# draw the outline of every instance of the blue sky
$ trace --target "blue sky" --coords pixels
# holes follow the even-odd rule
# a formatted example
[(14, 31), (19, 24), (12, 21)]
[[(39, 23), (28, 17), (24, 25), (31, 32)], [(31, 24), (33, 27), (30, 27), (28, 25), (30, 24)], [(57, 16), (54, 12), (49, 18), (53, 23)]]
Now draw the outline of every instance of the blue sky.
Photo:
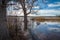
[(40, 5), (40, 9), (54, 9), (59, 10), (60, 8), (60, 0), (37, 0), (39, 1), (34, 4), (37, 5), (37, 3), (39, 7)]
[(60, 0), (38, 0), (37, 3), (36, 1), (34, 5), (37, 6), (39, 6), (39, 8), (35, 8), (34, 10), (36, 10), (36, 9), (41, 11), (39, 12), (38, 13), (38, 14), (50, 16), (55, 16), (53, 15), (58, 16), (60, 15)]
[(53, 9), (60, 10), (60, 0), (39, 0), (35, 2), (34, 5), (41, 7), (39, 8), (40, 10), (43, 9)]

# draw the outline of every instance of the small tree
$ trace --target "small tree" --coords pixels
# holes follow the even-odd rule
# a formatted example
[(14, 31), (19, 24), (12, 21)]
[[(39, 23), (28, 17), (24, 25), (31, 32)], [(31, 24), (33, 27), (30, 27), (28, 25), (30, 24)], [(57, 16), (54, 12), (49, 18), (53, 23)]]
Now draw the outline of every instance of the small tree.
[[(24, 15), (24, 30), (27, 30), (27, 23), (28, 25), (27, 15), (30, 14), (33, 7), (34, 2), (38, 1), (36, 0), (19, 0), (20, 3), (22, 7)], [(28, 11), (29, 11), (29, 12), (28, 13)]]

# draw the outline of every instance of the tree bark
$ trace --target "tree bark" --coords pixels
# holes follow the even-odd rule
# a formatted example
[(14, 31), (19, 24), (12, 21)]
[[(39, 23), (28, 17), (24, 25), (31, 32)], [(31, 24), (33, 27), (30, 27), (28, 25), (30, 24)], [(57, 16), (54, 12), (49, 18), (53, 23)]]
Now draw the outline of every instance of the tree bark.
[(24, 2), (24, 7), (22, 4), (24, 15), (24, 31), (28, 30), (27, 29), (27, 23), (28, 25), (27, 20), (27, 15), (25, 5), (25, 0), (24, 0), (23, 4)]
[(28, 25), (27, 20), (27, 16), (28, 15), (24, 14), (24, 30), (27, 30), (27, 23)]
[(0, 4), (0, 40), (8, 40), (9, 39), (9, 35), (7, 26), (6, 21), (6, 4), (5, 6), (3, 2), (1, 6)]

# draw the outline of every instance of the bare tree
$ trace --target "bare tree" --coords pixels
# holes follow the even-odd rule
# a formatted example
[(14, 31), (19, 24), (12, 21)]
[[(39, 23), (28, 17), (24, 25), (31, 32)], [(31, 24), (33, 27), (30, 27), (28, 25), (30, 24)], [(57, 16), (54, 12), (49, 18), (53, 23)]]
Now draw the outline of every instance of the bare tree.
[[(27, 23), (28, 25), (27, 15), (30, 14), (33, 7), (34, 2), (38, 1), (36, 0), (19, 0), (20, 3), (22, 7), (24, 15), (24, 30), (27, 30)], [(29, 12), (28, 13), (28, 11), (29, 11)]]
[[(18, 0), (20, 2), (21, 5), (23, 10), (23, 13), (24, 13), (24, 30), (27, 30), (27, 24), (29, 23), (27, 22), (28, 20), (27, 20), (27, 15), (30, 14), (33, 7), (34, 2), (36, 2), (36, 0)], [(9, 0), (2, 0), (2, 5), (0, 5), (0, 7), (1, 9), (0, 10), (1, 12), (0, 13), (2, 16), (1, 16), (2, 20), (0, 20), (0, 21), (2, 21), (3, 24), (3, 26), (5, 23), (3, 23), (6, 20), (6, 6), (7, 6), (7, 4), (9, 2)], [(7, 25), (5, 25), (7, 27)], [(0, 25), (0, 26), (2, 26)], [(29, 12), (28, 11), (29, 11)], [(1, 22), (0, 22), (1, 23)], [(6, 30), (7, 31), (7, 30)], [(7, 33), (7, 32), (6, 33)], [(6, 35), (7, 36), (7, 35)], [(5, 37), (4, 38), (5, 38)], [(8, 39), (7, 40), (8, 40)]]

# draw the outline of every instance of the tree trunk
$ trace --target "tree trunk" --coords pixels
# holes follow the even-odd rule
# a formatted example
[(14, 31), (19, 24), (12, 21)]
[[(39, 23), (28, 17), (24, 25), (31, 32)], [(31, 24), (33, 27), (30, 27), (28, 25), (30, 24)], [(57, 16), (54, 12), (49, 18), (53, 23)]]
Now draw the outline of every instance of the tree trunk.
[(8, 40), (10, 38), (8, 38), (9, 36), (8, 33), (9, 35), (7, 26), (6, 21), (6, 5), (3, 5), (4, 3), (1, 5), (0, 6), (0, 40)]
[(27, 15), (25, 5), (25, 3), (23, 8), (24, 14), (24, 31), (28, 30), (27, 29)]
[(27, 16), (28, 15), (24, 14), (24, 30), (27, 30)]

